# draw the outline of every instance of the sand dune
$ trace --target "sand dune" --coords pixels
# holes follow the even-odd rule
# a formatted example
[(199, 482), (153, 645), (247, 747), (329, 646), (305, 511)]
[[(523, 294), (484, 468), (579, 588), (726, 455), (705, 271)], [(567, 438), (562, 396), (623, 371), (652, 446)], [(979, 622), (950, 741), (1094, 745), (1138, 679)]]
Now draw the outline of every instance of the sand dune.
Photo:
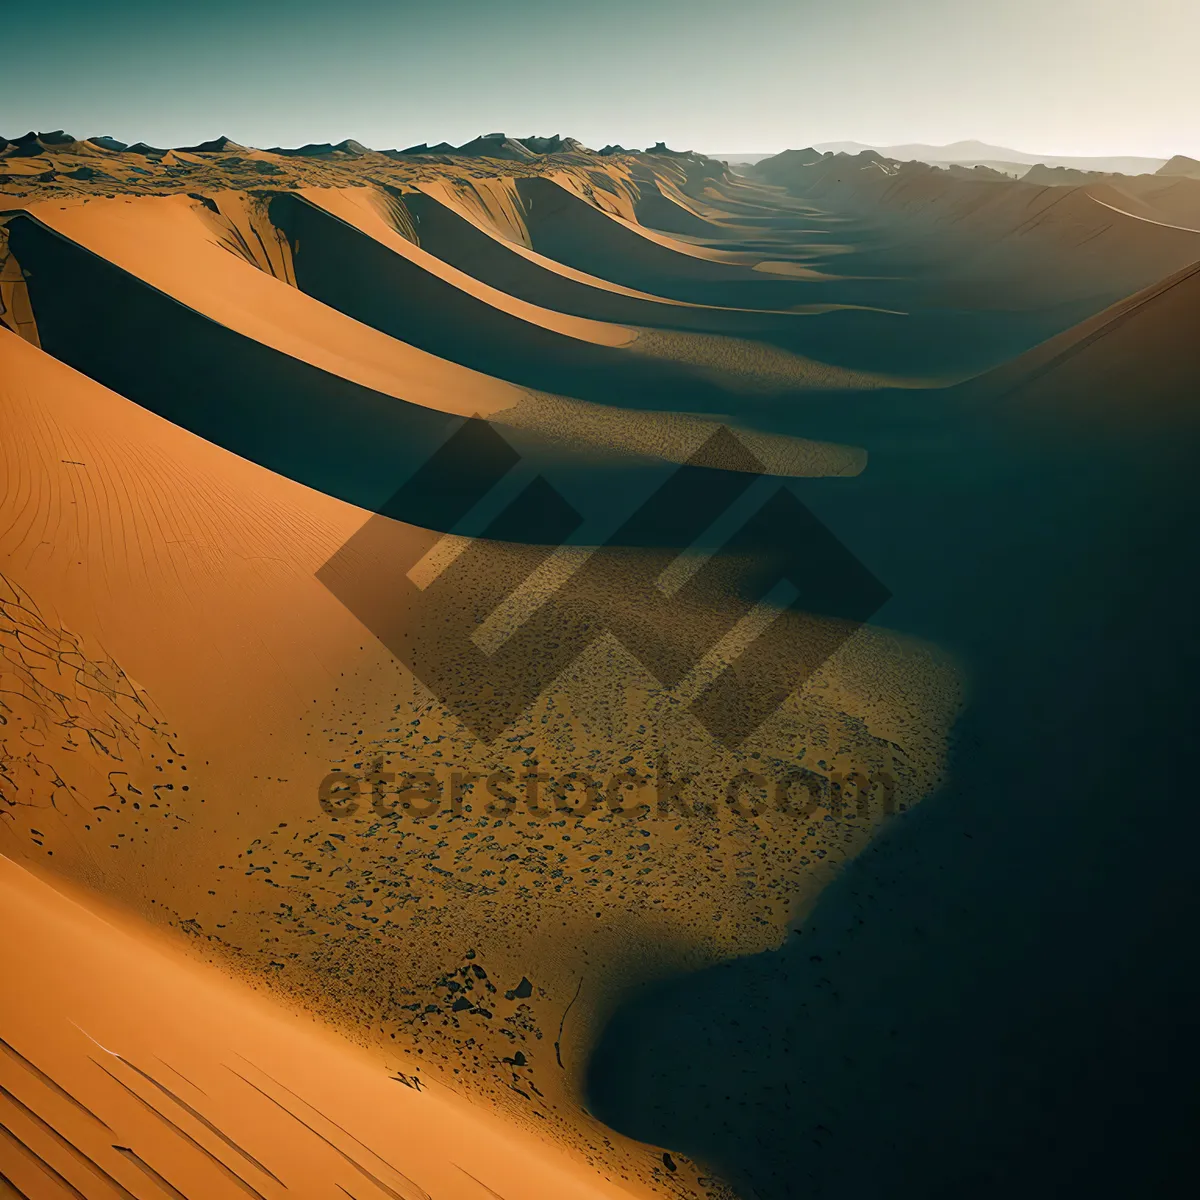
[(1161, 219), (1162, 214), (1155, 206), (1117, 189), (1100, 185), (1089, 188), (1088, 193), (1091, 198), (1113, 212), (1165, 228), (1191, 233), (1200, 232), (1200, 225), (1175, 224)]
[(524, 209), (532, 249), (584, 271), (639, 290), (700, 303), (731, 303), (736, 307), (784, 308), (804, 301), (804, 295), (793, 285), (780, 285), (753, 272), (753, 257), (730, 257), (671, 239), (590, 206), (584, 199), (549, 179), (517, 179), (516, 188)]
[(507, 295), (438, 259), (396, 232), (388, 218), (396, 219), (396, 209), (382, 193), (360, 189), (333, 192), (309, 189), (300, 194), (305, 200), (356, 229), (417, 265), (424, 271), (471, 297), (510, 314), (530, 325), (536, 325), (555, 333), (597, 345), (613, 347), (627, 345), (635, 338), (631, 330), (566, 316), (552, 309), (540, 308)]
[(354, 1196), (417, 1200), (433, 1196), (474, 1200), (481, 1195), (568, 1198), (628, 1197), (637, 1190), (608, 1183), (545, 1142), (488, 1117), (431, 1080), (421, 1081), (416, 1063), (384, 1071), (376, 1060), (210, 969), (206, 970), (87, 894), (71, 899), (1, 856), (0, 889), (6, 922), (5, 961), (23, 983), (0, 996), (1, 1160), (9, 1185), (27, 1197), (201, 1195), (208, 1197)]
[[(444, 185), (423, 184), (418, 191), (404, 193), (400, 200), (406, 213), (410, 234), (437, 257), (507, 293), (563, 312), (650, 329), (714, 335), (713, 349), (727, 348), (726, 358), (753, 371), (753, 359), (721, 339), (762, 342), (807, 357), (807, 365), (794, 360), (780, 386), (801, 389), (813, 386), (839, 386), (866, 373), (841, 370), (822, 357), (832, 350), (854, 362), (847, 350), (869, 337), (885, 344), (910, 340), (910, 330), (900, 314), (826, 303), (797, 306), (798, 311), (774, 312), (690, 304), (625, 288), (568, 267), (500, 234), (488, 221), (475, 217), (454, 190)], [(630, 349), (636, 351), (651, 340), (643, 333)]]
[[(854, 307), (872, 298), (909, 318), (889, 335), (886, 320), (859, 313), (853, 319), (839, 315), (810, 328), (800, 322), (757, 333), (789, 349), (847, 367), (928, 377), (930, 362), (951, 344), (963, 355), (957, 368), (964, 374), (991, 366), (1027, 345), (1067, 327), (1094, 310), (1193, 258), (1196, 239), (1186, 230), (1152, 229), (1137, 221), (1112, 222), (1086, 195), (1073, 195), (1062, 206), (1063, 190), (1011, 189), (1010, 182), (967, 181), (922, 169), (919, 178), (878, 176), (886, 190), (880, 211), (903, 213), (885, 227), (876, 218), (857, 231), (838, 216), (826, 228), (858, 245), (838, 246), (820, 233), (807, 254), (821, 269), (799, 263), (800, 278), (784, 282), (754, 270), (755, 284), (736, 276), (745, 266), (679, 258), (667, 239), (643, 230), (629, 238), (630, 226), (548, 180), (518, 179), (517, 194), (542, 195), (524, 214), (518, 234), (508, 233), (547, 257), (657, 295), (756, 307), (769, 295), (780, 305), (799, 299)], [(951, 191), (952, 207), (939, 206), (927, 180)], [(825, 213), (809, 213), (809, 224), (829, 221), (830, 199), (824, 199)]]
[(1200, 179), (1173, 178), (1163, 179), (1156, 176), (1132, 177), (1116, 177), (1106, 180), (1104, 185), (1089, 187), (1089, 194), (1129, 213), (1167, 225), (1200, 231)]
[[(680, 307), (688, 307), (682, 302), (621, 286), (598, 276), (590, 275), (533, 251), (528, 245), (528, 232), (515, 209), (502, 220), (494, 219), (492, 206), (486, 203), (492, 190), (452, 185), (446, 181), (431, 181), (401, 195), (399, 202), (415, 223), (410, 226), (410, 234), (416, 241), (426, 243), (437, 256), (454, 266), (469, 261), (473, 273), (477, 264), (486, 271), (489, 265), (480, 259), (490, 251), (496, 261), (508, 262), (510, 254), (542, 270), (537, 271), (523, 270), (525, 278), (544, 278), (543, 272), (615, 296)], [(500, 284), (493, 284), (503, 291), (513, 290)], [(603, 303), (608, 297), (596, 297), (596, 303)], [(496, 247), (507, 252), (499, 255)]]
[[(296, 249), (295, 269), (298, 286), (327, 305), (440, 356), (539, 391), (636, 408), (728, 411), (739, 386), (735, 375), (713, 379), (718, 371), (693, 369), (686, 360), (693, 351), (685, 340), (641, 337), (635, 328), (603, 324), (541, 310), (484, 285), (433, 257), (396, 233), (372, 207), (308, 193), (302, 200), (283, 195), (272, 202), (271, 213)], [(797, 383), (802, 383), (808, 364), (796, 361), (792, 366)]]
[(251, 215), (246, 196), (231, 194), (214, 197), (215, 212), (188, 196), (31, 207), (30, 214), (43, 225), (191, 309), (256, 342), (369, 389), (441, 411), (488, 415), (517, 402), (522, 394), (498, 381), (476, 374), (384, 335), (311, 301), (299, 289), (280, 285), (295, 277), (291, 252), (261, 211)]
[(803, 151), (791, 160), (782, 155), (755, 166), (756, 176), (787, 186), (798, 195), (840, 204), (878, 224), (887, 221), (888, 237), (901, 245), (907, 240), (920, 246), (921, 255), (972, 256), (962, 271), (980, 292), (985, 278), (993, 295), (1012, 303), (1015, 286), (1027, 287), (1037, 280), (1036, 304), (1055, 299), (1109, 300), (1143, 286), (1200, 256), (1200, 241), (1188, 230), (1154, 228), (1139, 220), (1117, 220), (1094, 206), (1085, 187), (1039, 187), (1006, 181), (968, 181), (920, 164), (891, 164), (870, 152), (854, 157), (839, 155), (809, 161)]
[[(14, 222), (10, 237), (41, 315), (40, 335), (65, 361), (218, 444), (334, 495), (376, 508), (445, 435), (444, 410), (462, 415), (495, 415), (520, 433), (523, 452), (585, 464), (581, 456), (537, 440), (539, 432), (560, 440), (569, 430), (586, 446), (683, 461), (704, 435), (694, 422), (676, 419), (621, 421), (612, 401), (668, 410), (686, 392), (689, 407), (729, 407), (719, 367), (598, 355), (594, 344), (521, 319), (528, 307), (497, 292), (492, 306), (478, 283), (465, 290), (444, 277), (455, 272), (416, 249), (365, 209), (356, 215), (390, 245), (352, 235), (377, 263), (373, 284), (399, 288), (397, 305), (360, 308), (362, 292), (321, 293), (409, 339), (406, 344), (345, 317), (283, 282), (295, 272), (290, 248), (265, 217), (264, 201), (255, 207), (239, 194), (220, 194), (213, 203), (217, 213), (187, 198), (38, 207), (36, 223)], [(794, 446), (758, 440), (765, 462), (786, 474), (843, 468), (854, 457), (809, 446), (798, 458)], [(99, 286), (128, 299), (105, 313), (109, 325), (92, 323), (69, 289), (55, 286), (55, 272), (91, 272)], [(547, 321), (611, 344), (633, 341), (632, 330), (547, 314)], [(575, 408), (457, 365), (464, 361), (539, 387), (600, 402)], [(120, 349), (131, 328), (148, 339), (141, 353), (130, 357)], [(354, 284), (364, 276), (344, 273), (354, 260), (338, 258), (332, 278)], [(779, 388), (810, 366), (785, 360)], [(409, 344), (424, 343), (458, 360), (441, 359)], [(301, 260), (301, 283), (309, 283), (311, 256)], [(324, 216), (334, 234), (350, 227)], [(348, 410), (359, 415), (350, 423), (339, 419)], [(72, 241), (49, 237), (51, 228)]]
[[(399, 201), (413, 221), (408, 235), (430, 248), (437, 256), (473, 274), (494, 280), (494, 287), (524, 296), (539, 285), (547, 291), (547, 305), (573, 312), (580, 304), (623, 316), (601, 319), (623, 319), (639, 324), (735, 331), (753, 329), (764, 332), (796, 326), (792, 314), (815, 312), (834, 307), (819, 300), (776, 312), (684, 301), (628, 287), (572, 267), (530, 248), (531, 237), (522, 217), (496, 223), (471, 203), (472, 189), (454, 188), (443, 182), (422, 183), (417, 191), (405, 192)], [(585, 286), (587, 292), (560, 285), (560, 279)]]
[[(758, 184), (705, 172), (695, 179), (684, 171), (671, 172), (670, 168), (636, 161), (629, 168), (631, 178), (637, 183), (637, 194), (634, 200), (634, 215), (640, 224), (684, 237), (735, 241), (756, 230), (775, 230), (782, 234), (795, 233), (805, 228), (809, 214), (802, 205), (791, 204), (777, 189), (772, 193)], [(782, 235), (774, 240), (774, 252), (785, 255), (794, 250), (794, 239)]]
[[(385, 503), (408, 464), (429, 453), (446, 435), (451, 417), (444, 411), (414, 404), (312, 364), (227, 326), (155, 288), (30, 217), (18, 217), (9, 228), (10, 246), (24, 270), (41, 345), (57, 357), (185, 428), (281, 474), (371, 508)], [(212, 257), (253, 295), (256, 284), (266, 284), (282, 302), (303, 296), (212, 245)], [(501, 384), (482, 379), (481, 397), (492, 412), (509, 398)], [(244, 313), (258, 331), (288, 328), (270, 322), (270, 307)], [(406, 350), (379, 336), (380, 352), (395, 365)], [(358, 325), (346, 347), (370, 342), (374, 332)], [(188, 282), (193, 293), (203, 287), (203, 275)], [(97, 308), (87, 297), (103, 295), (107, 303)], [(394, 387), (395, 375), (379, 378)], [(475, 407), (467, 390), (466, 407)], [(439, 394), (455, 398), (453, 388)], [(345, 367), (345, 358), (329, 366)]]
[[(513, 160), (497, 174), (472, 159), (327, 155), (288, 157), (252, 150), (176, 154), (179, 162), (93, 147), (95, 177), (75, 178), (80, 142), (48, 155), (53, 180), (0, 186), (0, 206), (21, 207), (25, 195), (177, 194), (184, 189), (208, 196), (260, 190), (266, 172), (274, 189), (343, 188), (366, 169), (375, 183), (408, 192), (415, 187), (442, 187), (478, 223), (527, 254), (534, 253), (520, 189), (544, 188), (555, 209), (566, 199), (566, 211), (533, 226), (543, 242), (540, 262), (556, 262), (555, 273), (608, 281), (604, 290), (645, 294), (723, 309), (802, 309), (805, 319), (739, 317), (722, 323), (689, 314), (664, 323), (661, 304), (643, 316), (572, 302), (563, 314), (760, 340), (829, 368), (922, 381), (957, 378), (992, 366), (1154, 278), (1150, 268), (1128, 269), (1128, 256), (1110, 254), (1108, 233), (1086, 243), (1096, 226), (1068, 231), (1082, 249), (1078, 266), (1049, 272), (1046, 254), (990, 251), (988, 238), (971, 245), (971, 260), (945, 250), (945, 226), (909, 222), (906, 232), (868, 220), (854, 197), (793, 197), (755, 182), (741, 182), (707, 159), (685, 155), (572, 155)], [(634, 198), (649, 185), (646, 172), (661, 180), (656, 190), (681, 213), (687, 203), (716, 233), (696, 242), (655, 232), (635, 221)], [(1150, 249), (1164, 270), (1182, 266), (1183, 246)], [(541, 294), (522, 284), (519, 297), (546, 309), (569, 304)], [(939, 173), (956, 186), (970, 190), (980, 184)], [(472, 276), (472, 265), (461, 260), (452, 265)], [(1038, 237), (1021, 237), (1032, 252)], [(967, 278), (988, 277), (986, 289)], [(986, 320), (972, 315), (990, 307)]]
[(698, 211), (696, 203), (671, 180), (662, 178), (655, 171), (643, 168), (632, 171), (637, 188), (632, 207), (634, 217), (639, 224), (661, 232), (703, 239), (719, 236), (721, 230), (713, 224), (713, 219), (725, 215), (712, 210), (703, 213)]
[[(1123, 445), (1185, 453), (1195, 439), (1200, 237), (1190, 226), (1195, 180), (1160, 176), (1051, 187), (799, 150), (741, 180), (702, 155), (589, 150), (559, 135), (377, 153), (351, 140), (263, 151), (221, 138), (171, 150), (43, 133), (0, 147), (0, 898), (23, 985), (0, 998), (0, 1173), (25, 1195), (471, 1197), (733, 1196), (713, 1164), (620, 1135), (590, 1113), (587, 1065), (613, 1012), (660, 980), (791, 955), (797, 923), (896, 815), (951, 787), (973, 760), (950, 736), (976, 679), (959, 655), (974, 635), (964, 601), (990, 584), (970, 555), (1008, 536), (996, 513), (1058, 470), (1121, 467)], [(842, 537), (882, 608), (849, 611), (838, 581)], [(1047, 532), (1046, 564), (1013, 557), (1022, 580), (1070, 556)], [(715, 1112), (729, 1064), (698, 1061)], [(413, 809), (412, 773), (424, 773), (434, 812)], [(998, 600), (986, 628), (1022, 625)], [(710, 730), (716, 715), (746, 726), (724, 741)], [(1019, 642), (986, 650), (1018, 666)], [(771, 600), (778, 571), (797, 596)]]
[[(732, 765), (667, 708), (635, 660), (600, 643), (540, 700), (530, 740), (488, 748), (469, 736), (314, 577), (366, 514), (237, 458), (109, 392), (7, 331), (0, 331), (6, 425), (5, 618), (71, 666), (51, 695), (35, 686), (40, 663), (5, 641), (11, 713), (38, 745), (7, 778), (17, 789), (0, 833), (8, 856), (28, 857), (186, 934), (202, 957), (261, 983), (364, 1043), (380, 1065), (412, 1074), (410, 1062), (562, 1143), (602, 1172), (624, 1171), (651, 1188), (666, 1179), (661, 1154), (615, 1140), (578, 1111), (579, 1070), (590, 1033), (618, 990), (636, 978), (774, 939), (792, 900), (818, 884), (822, 874), (792, 870), (764, 920), (762, 897), (734, 870), (709, 877), (710, 856), (681, 825), (666, 853), (676, 864), (655, 880), (639, 875), (639, 821), (602, 814), (569, 819), (567, 854), (543, 847), (544, 817), (493, 826), (485, 840), (471, 812), (452, 815), (443, 831), (389, 820), (384, 838), (373, 812), (337, 817), (315, 804), (322, 776), (367, 754), (397, 764), (432, 741), (455, 770), (523, 769), (532, 754), (550, 774), (614, 771), (638, 724), (667, 720), (671, 760), (719, 779)], [(839, 755), (878, 757), (885, 741), (864, 740), (842, 708), (855, 707), (888, 743), (905, 741), (924, 772), (939, 769), (928, 753), (955, 702), (952, 672), (924, 649), (876, 632), (847, 653), (809, 704), (781, 714), (753, 743), (770, 759), (793, 753), (814, 723), (839, 727)], [(433, 549), (438, 535), (380, 518), (354, 552), (382, 587)], [(783, 819), (775, 836), (760, 839), (772, 876), (810, 840), (834, 861), (854, 846)], [(488, 543), (490, 569), (523, 575), (546, 551)], [(657, 618), (618, 594), (627, 635), (654, 639)], [(888, 697), (927, 694), (933, 725), (917, 724)], [(595, 888), (589, 856), (613, 854), (613, 891)], [(450, 1001), (470, 982), (479, 994), (463, 1009)], [(698, 1170), (676, 1156), (676, 1175), (695, 1180)], [(723, 913), (719, 938), (703, 926)]]
[(1182, 438), (1200, 425), (1200, 408), (1195, 403), (1193, 383), (1200, 374), (1200, 349), (1194, 335), (1196, 315), (1200, 308), (1200, 262), (1179, 271), (1013, 360), (998, 370), (973, 381), (970, 390), (991, 397), (999, 396), (1001, 405), (1037, 422), (1067, 424), (1082, 422), (1117, 433), (1120, 437), (1155, 437), (1174, 429)]
[(1200, 161), (1183, 155), (1175, 155), (1155, 172), (1158, 176), (1200, 178)]

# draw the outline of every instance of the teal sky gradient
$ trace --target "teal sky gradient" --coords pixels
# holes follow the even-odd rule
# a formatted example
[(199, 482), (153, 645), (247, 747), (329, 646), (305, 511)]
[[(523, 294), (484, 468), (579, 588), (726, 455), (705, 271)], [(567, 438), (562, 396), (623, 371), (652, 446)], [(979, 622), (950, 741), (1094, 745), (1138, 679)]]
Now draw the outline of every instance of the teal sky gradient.
[(845, 138), (873, 144), (941, 143), (970, 138), (1046, 154), (1200, 154), (1200, 5), (1194, 0), (839, 0), (625, 0), (572, 4), (519, 0), (508, 5), (457, 0), (418, 4), (380, 0), (212, 0), (208, 4), (99, 0), (38, 0), (4, 13), (0, 75), (0, 135), (62, 127), (81, 136), (100, 133), (162, 145), (185, 144), (222, 134), (258, 146), (356, 138), (379, 149), (443, 140), (459, 143), (482, 132), (570, 134), (595, 147), (611, 141), (640, 148), (660, 139), (675, 147), (719, 151), (770, 151)]

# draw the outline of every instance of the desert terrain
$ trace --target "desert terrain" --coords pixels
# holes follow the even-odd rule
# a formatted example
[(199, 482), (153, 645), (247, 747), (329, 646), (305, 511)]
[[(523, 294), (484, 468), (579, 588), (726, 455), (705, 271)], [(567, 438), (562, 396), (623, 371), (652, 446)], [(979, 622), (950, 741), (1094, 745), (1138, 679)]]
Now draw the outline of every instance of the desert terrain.
[[(1186, 775), (1195, 570), (1193, 471), (1200, 410), (1200, 166), (1180, 157), (1143, 176), (1036, 165), (1021, 179), (996, 170), (799, 149), (738, 168), (670, 148), (592, 150), (559, 135), (374, 151), (355, 142), (257, 150), (226, 138), (169, 150), (55, 131), (0, 140), (0, 871), (9, 986), (0, 999), (0, 1196), (521, 1198), (869, 1196), (878, 1178), (907, 1179), (937, 1135), (932, 1089), (963, 1089), (955, 1146), (982, 1138), (953, 1033), (979, 978), (952, 967), (925, 1009), (924, 927), (997, 953), (980, 1022), (1021, 1002), (1004, 964), (1044, 939), (1044, 983), (1069, 1008), (1087, 988), (1100, 929), (1071, 924), (1093, 888), (1111, 929), (1125, 920), (1105, 876), (1056, 866), (1080, 838), (1156, 912), (1176, 895), (1189, 826), (1162, 832), (1118, 790), (1136, 773), (1141, 797), (1171, 796)], [(839, 1121), (895, 1124), (875, 1156), (856, 1154)], [(1015, 885), (975, 853), (1030, 857)], [(848, 1085), (861, 1060), (887, 1063), (878, 1087)], [(904, 1055), (933, 1062), (927, 1093), (911, 1086)], [(961, 1186), (952, 1145), (939, 1192)], [(1151, 996), (1157, 958), (1136, 962)]]

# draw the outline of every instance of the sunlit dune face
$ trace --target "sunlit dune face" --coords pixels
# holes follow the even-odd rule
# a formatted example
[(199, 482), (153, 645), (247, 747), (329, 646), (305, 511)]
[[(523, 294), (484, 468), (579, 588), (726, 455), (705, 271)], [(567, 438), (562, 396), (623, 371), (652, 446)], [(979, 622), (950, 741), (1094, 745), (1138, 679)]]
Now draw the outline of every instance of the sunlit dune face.
[[(731, 622), (730, 634), (674, 686), (664, 686), (615, 635), (601, 632), (495, 739), (484, 740), (364, 631), (365, 650), (315, 691), (290, 734), (305, 750), (284, 777), (259, 773), (252, 753), (189, 736), (114, 664), (47, 620), (30, 597), (11, 586), (6, 594), (4, 656), (8, 732), (29, 748), (6, 773), (6, 840), (51, 855), (50, 864), (185, 928), (206, 956), (281, 990), (398, 1063), (413, 1063), (529, 1119), (508, 1077), (537, 1084), (536, 1110), (572, 1143), (599, 1148), (595, 1129), (568, 1116), (588, 1046), (615, 1001), (638, 982), (775, 946), (828, 880), (885, 822), (920, 800), (942, 775), (946, 733), (959, 705), (959, 682), (952, 664), (930, 649), (880, 630), (832, 631), (837, 649), (736, 748), (723, 745), (693, 711), (702, 690), (770, 627), (770, 612), (733, 624), (733, 614), (709, 611), (709, 620)], [(517, 608), (475, 636), (495, 657), (528, 607), (551, 603), (586, 556), (570, 553)], [(637, 610), (616, 608), (626, 641), (672, 643), (670, 622), (637, 623)], [(529, 568), (525, 548), (488, 543), (481, 561), (503, 577)], [(493, 685), (503, 690), (505, 670), (470, 675), (472, 687), (448, 699), (486, 704)], [(424, 589), (462, 557), (426, 538)], [(235, 693), (222, 693), (223, 722), (231, 731), (257, 719)], [(677, 610), (682, 621), (704, 620), (706, 605), (694, 599)], [(402, 528), (391, 522), (397, 554), (415, 554)], [(630, 563), (617, 559), (609, 578), (631, 578)]]

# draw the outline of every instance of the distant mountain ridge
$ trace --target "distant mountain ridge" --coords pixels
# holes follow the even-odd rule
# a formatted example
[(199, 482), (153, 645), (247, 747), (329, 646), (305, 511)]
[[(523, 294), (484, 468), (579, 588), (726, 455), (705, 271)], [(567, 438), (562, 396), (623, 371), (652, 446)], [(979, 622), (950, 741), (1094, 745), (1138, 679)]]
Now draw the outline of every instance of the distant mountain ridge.
[(941, 146), (915, 143), (889, 146), (872, 146), (852, 141), (821, 143), (813, 148), (825, 152), (857, 154), (864, 150), (874, 150), (887, 157), (905, 161), (915, 160), (935, 165), (953, 164), (966, 166), (1004, 164), (1031, 166), (1063, 167), (1083, 171), (1099, 171), (1131, 175), (1156, 173), (1167, 160), (1162, 158), (1139, 156), (1072, 156), (1034, 153), (992, 145), (976, 140), (964, 140)]
[(1200, 179), (1200, 161), (1183, 155), (1176, 155), (1162, 166), (1156, 173), (1161, 176), (1176, 177), (1183, 177)]
[[(354, 139), (345, 139), (338, 143), (311, 143), (296, 147), (271, 146), (260, 153), (290, 158), (351, 159), (378, 153), (393, 159), (401, 159), (411, 156), (451, 156), (521, 160), (533, 160), (543, 156), (576, 154), (609, 156), (642, 154), (661, 157), (703, 159), (707, 156), (691, 151), (675, 151), (661, 141), (641, 151), (614, 144), (597, 151), (584, 146), (578, 139), (558, 135), (515, 138), (502, 133), (486, 133), (458, 146), (443, 142), (433, 145), (422, 143), (402, 149), (375, 150)], [(157, 158), (172, 152), (191, 154), (260, 154), (255, 147), (238, 143), (224, 135), (192, 145), (174, 147), (173, 151), (139, 142), (131, 145), (107, 135), (98, 135), (80, 141), (62, 129), (47, 133), (30, 132), (12, 139), (0, 136), (0, 154), (7, 158), (36, 157), (53, 148), (78, 145), (117, 154), (130, 153)]]

